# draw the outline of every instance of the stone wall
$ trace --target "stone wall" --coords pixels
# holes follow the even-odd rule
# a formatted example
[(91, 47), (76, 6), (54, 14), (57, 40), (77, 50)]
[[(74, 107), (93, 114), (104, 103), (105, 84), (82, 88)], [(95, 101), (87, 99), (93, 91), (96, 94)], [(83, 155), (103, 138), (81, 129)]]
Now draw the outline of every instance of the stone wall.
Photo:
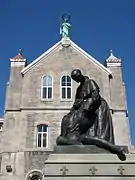
[[(22, 107), (25, 108), (29, 107), (42, 108), (50, 107), (52, 108), (57, 106), (57, 108), (61, 107), (70, 108), (73, 102), (77, 86), (77, 84), (73, 80), (72, 85), (73, 85), (72, 92), (72, 97), (71, 101), (61, 100), (60, 97), (60, 79), (62, 75), (70, 75), (71, 71), (75, 68), (80, 68), (83, 72), (86, 76), (87, 75), (92, 78), (98, 83), (101, 90), (101, 94), (106, 98), (108, 102), (110, 102), (109, 83), (108, 79), (109, 81), (108, 75), (96, 66), (87, 58), (81, 55), (71, 47), (64, 49), (60, 47), (59, 49), (46, 58), (47, 57), (43, 57), (41, 61), (24, 75), (23, 79), (22, 98)], [(53, 76), (53, 89), (54, 95), (52, 100), (46, 101), (41, 101), (41, 79), (45, 74)], [(106, 87), (106, 89), (104, 92), (104, 87)]]
[(45, 152), (44, 150), (40, 151), (37, 151), (36, 149), (31, 151), (26, 151), (24, 152), (25, 166), (25, 176), (27, 176), (27, 174), (33, 170), (38, 170), (43, 171), (43, 168), (45, 160), (47, 160), (48, 156), (51, 152), (52, 151), (47, 151)]
[[(46, 152), (43, 150), (31, 149), (32, 150), (27, 150), (23, 152), (6, 152), (2, 153), (2, 164), (1, 171), (0, 171), (2, 175), (2, 180), (23, 180), (27, 177), (30, 172), (35, 170), (41, 172), (43, 171), (43, 168), (45, 160), (49, 157), (47, 156), (52, 152), (50, 151), (46, 151)], [(11, 172), (7, 172), (6, 166), (11, 166)], [(1, 160), (1, 155), (0, 157), (0, 162)]]
[(36, 148), (37, 144), (36, 145), (37, 125), (41, 124), (45, 124), (48, 125), (48, 148), (51, 149), (53, 148), (54, 144), (56, 144), (56, 139), (59, 134), (60, 134), (60, 130), (61, 120), (63, 116), (67, 113), (67, 111), (53, 110), (40, 110), (36, 111), (25, 111), (25, 116), (27, 124), (26, 131), (26, 148)]

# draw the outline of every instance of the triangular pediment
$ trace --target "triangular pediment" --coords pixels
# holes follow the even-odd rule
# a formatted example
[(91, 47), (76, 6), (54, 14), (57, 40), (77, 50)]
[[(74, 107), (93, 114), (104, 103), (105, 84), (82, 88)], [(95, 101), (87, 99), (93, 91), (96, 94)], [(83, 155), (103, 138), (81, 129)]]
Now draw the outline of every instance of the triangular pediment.
[[(71, 40), (69, 38), (69, 45), (73, 48), (80, 54), (86, 58), (90, 61), (96, 66), (103, 71), (109, 75), (112, 74), (110, 70), (103, 65), (97, 60), (81, 48)], [(57, 49), (61, 48), (59, 47), (64, 45), (63, 44), (62, 40), (56, 43), (56, 44), (46, 51), (40, 56), (27, 66), (23, 69), (22, 69), (21, 73), (24, 74), (26, 73), (38, 63), (45, 57), (47, 57), (57, 50)]]

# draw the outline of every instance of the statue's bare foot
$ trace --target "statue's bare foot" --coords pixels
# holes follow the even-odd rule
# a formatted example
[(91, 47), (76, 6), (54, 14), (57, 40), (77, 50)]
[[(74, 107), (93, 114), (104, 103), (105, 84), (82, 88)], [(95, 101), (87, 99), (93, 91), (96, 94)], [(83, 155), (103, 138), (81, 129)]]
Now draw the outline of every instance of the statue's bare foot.
[(118, 158), (122, 161), (125, 161), (126, 160), (126, 156), (124, 152), (123, 148), (121, 148), (119, 153), (117, 154)]

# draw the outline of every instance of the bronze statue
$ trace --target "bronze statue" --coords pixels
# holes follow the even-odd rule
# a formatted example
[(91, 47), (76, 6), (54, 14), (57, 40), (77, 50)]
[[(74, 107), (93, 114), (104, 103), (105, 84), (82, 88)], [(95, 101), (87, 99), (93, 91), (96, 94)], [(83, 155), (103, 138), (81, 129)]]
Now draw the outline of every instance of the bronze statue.
[(69, 23), (70, 17), (68, 14), (63, 14), (62, 17), (62, 23), (60, 29), (60, 34), (62, 37), (63, 38), (69, 38), (69, 33), (71, 28), (71, 24)]
[(119, 159), (123, 161), (127, 159), (122, 148), (118, 147), (114, 144), (114, 136), (113, 131), (112, 118), (110, 112), (109, 107), (105, 99), (100, 96), (100, 91), (99, 87), (95, 81), (87, 77), (88, 76), (83, 76), (80, 70), (78, 69), (74, 69), (71, 73), (71, 75), (72, 79), (76, 81), (78, 83), (80, 83), (77, 89), (75, 100), (73, 106), (68, 114), (63, 117), (61, 125), (61, 133), (59, 137), (58, 137), (56, 141), (57, 145), (95, 145), (101, 148), (103, 148), (111, 152), (118, 155)]

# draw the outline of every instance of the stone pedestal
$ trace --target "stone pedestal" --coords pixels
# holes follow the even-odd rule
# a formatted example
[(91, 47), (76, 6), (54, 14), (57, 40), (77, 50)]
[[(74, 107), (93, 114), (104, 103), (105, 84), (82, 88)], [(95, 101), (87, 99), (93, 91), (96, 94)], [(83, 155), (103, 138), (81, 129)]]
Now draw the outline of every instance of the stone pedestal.
[(70, 40), (70, 38), (68, 37), (64, 38), (62, 38), (62, 46), (65, 47), (69, 47), (71, 43)]
[[(54, 148), (54, 153), (50, 154), (49, 158), (48, 159), (45, 163), (43, 173), (43, 180), (96, 180), (115, 180), (113, 179), (120, 180), (135, 180), (135, 154), (127, 154), (127, 160), (123, 162), (118, 159), (117, 155), (111, 154), (99, 148), (91, 147), (93, 148), (85, 147), (80, 147), (75, 146), (73, 147), (62, 147), (58, 147)], [(71, 152), (75, 147), (76, 149), (76, 153), (71, 153)], [(66, 153), (59, 152), (65, 148)], [(90, 151), (90, 148), (92, 152), (87, 153), (89, 148), (89, 150)], [(98, 153), (95, 152), (98, 151)]]

